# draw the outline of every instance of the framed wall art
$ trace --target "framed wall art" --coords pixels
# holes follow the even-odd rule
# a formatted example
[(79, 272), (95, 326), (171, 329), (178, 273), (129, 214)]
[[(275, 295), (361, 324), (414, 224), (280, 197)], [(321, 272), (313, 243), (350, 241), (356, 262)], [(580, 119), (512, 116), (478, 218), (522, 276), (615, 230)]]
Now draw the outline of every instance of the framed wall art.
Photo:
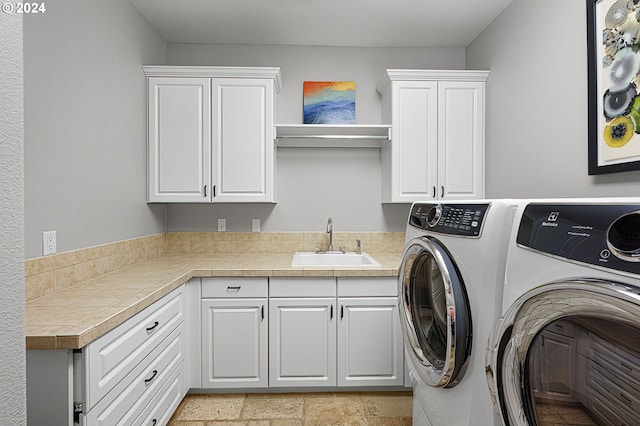
[(587, 0), (588, 87), (588, 171), (590, 175), (636, 170), (640, 170), (640, 0)]
[(355, 124), (355, 82), (351, 81), (331, 82), (305, 81), (303, 84), (303, 124)]

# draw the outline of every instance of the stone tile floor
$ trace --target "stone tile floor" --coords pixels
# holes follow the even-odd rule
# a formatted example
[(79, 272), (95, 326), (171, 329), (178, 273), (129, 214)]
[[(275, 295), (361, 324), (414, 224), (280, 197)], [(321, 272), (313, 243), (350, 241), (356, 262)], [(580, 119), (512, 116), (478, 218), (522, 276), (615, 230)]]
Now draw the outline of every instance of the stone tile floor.
[(597, 426), (598, 424), (588, 413), (585, 408), (577, 404), (547, 404), (536, 402), (536, 411), (539, 423), (540, 426), (562, 426), (566, 425), (575, 426)]
[(225, 394), (187, 395), (181, 403), (170, 421), (168, 426), (347, 426), (410, 426), (412, 422), (412, 392), (346, 392), (342, 393)]

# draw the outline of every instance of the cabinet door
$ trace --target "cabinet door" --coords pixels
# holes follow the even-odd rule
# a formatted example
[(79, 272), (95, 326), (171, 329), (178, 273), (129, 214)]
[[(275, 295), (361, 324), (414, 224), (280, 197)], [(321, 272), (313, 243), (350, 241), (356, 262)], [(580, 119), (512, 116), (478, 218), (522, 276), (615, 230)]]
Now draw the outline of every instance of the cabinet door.
[(339, 314), (338, 337), (338, 386), (380, 386), (389, 385), (402, 386), (404, 381), (403, 358), (403, 344), (398, 311), (397, 298), (389, 297), (376, 297), (374, 298), (339, 298), (338, 303)]
[(202, 318), (202, 388), (229, 388), (248, 387), (255, 388), (267, 386), (268, 356), (267, 336), (266, 299), (203, 299), (201, 312)]
[[(385, 194), (384, 202), (412, 202), (418, 200), (430, 200), (436, 197), (437, 173), (438, 133), (437, 129), (438, 105), (438, 86), (436, 81), (402, 81), (393, 83), (392, 102), (392, 141), (387, 149), (391, 150), (391, 169), (382, 173), (391, 173), (386, 179), (390, 184), (390, 188), (384, 190)], [(383, 151), (383, 157), (389, 153)]]
[(213, 113), (213, 174), (215, 187), (213, 197), (213, 202), (274, 202), (274, 187), (273, 97), (273, 81), (264, 79), (241, 79), (226, 78), (212, 80)]
[(541, 334), (541, 338), (540, 343), (541, 347), (540, 370), (540, 387), (539, 391), (542, 397), (551, 399), (573, 401), (574, 395), (574, 389), (576, 342), (575, 338), (558, 334), (544, 330)]
[(314, 298), (312, 299), (270, 299), (269, 303), (270, 327), (270, 358), (269, 387), (336, 386), (336, 331), (335, 304), (336, 298)]
[(147, 201), (152, 202), (210, 202), (211, 167), (210, 152), (211, 141), (210, 132), (210, 78), (166, 78), (148, 78), (148, 187)]
[(482, 198), (484, 194), (484, 82), (439, 82), (438, 111), (438, 197), (446, 199), (463, 199)]

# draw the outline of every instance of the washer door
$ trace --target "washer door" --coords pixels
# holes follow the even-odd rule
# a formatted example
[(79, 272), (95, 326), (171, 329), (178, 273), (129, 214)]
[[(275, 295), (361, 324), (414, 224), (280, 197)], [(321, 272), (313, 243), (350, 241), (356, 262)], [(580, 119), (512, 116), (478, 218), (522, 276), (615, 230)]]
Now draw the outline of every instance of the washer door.
[(551, 414), (580, 418), (580, 425), (637, 425), (640, 412), (637, 389), (640, 385), (640, 288), (625, 284), (599, 280), (577, 279), (550, 283), (534, 288), (516, 300), (493, 330), (488, 346), (486, 372), (491, 395), (504, 424), (516, 426), (545, 424)]
[(401, 264), (399, 278), (400, 312), (404, 341), (410, 356), (415, 362), (417, 368), (416, 372), (426, 384), (436, 387), (453, 387), (463, 378), (471, 350), (471, 316), (467, 294), (460, 274), (450, 255), (439, 241), (430, 237), (421, 237), (412, 240), (406, 245)]

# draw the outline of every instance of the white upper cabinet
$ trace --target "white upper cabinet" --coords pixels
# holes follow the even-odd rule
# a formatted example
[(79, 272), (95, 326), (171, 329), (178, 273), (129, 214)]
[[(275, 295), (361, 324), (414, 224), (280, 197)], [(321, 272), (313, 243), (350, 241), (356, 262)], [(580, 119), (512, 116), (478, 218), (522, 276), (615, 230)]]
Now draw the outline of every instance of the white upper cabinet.
[(148, 202), (275, 202), (275, 164), (273, 127), (275, 114), (274, 95), (281, 87), (280, 68), (197, 67), (144, 66), (148, 83)]
[(376, 88), (382, 96), (382, 122), (391, 124), (391, 143), (382, 147), (382, 201), (386, 203), (405, 203), (443, 199), (471, 199), (484, 197), (484, 92), (488, 71), (434, 71), (412, 70), (388, 70)]
[(210, 78), (148, 78), (148, 202), (208, 202), (204, 192), (211, 181), (210, 90)]

